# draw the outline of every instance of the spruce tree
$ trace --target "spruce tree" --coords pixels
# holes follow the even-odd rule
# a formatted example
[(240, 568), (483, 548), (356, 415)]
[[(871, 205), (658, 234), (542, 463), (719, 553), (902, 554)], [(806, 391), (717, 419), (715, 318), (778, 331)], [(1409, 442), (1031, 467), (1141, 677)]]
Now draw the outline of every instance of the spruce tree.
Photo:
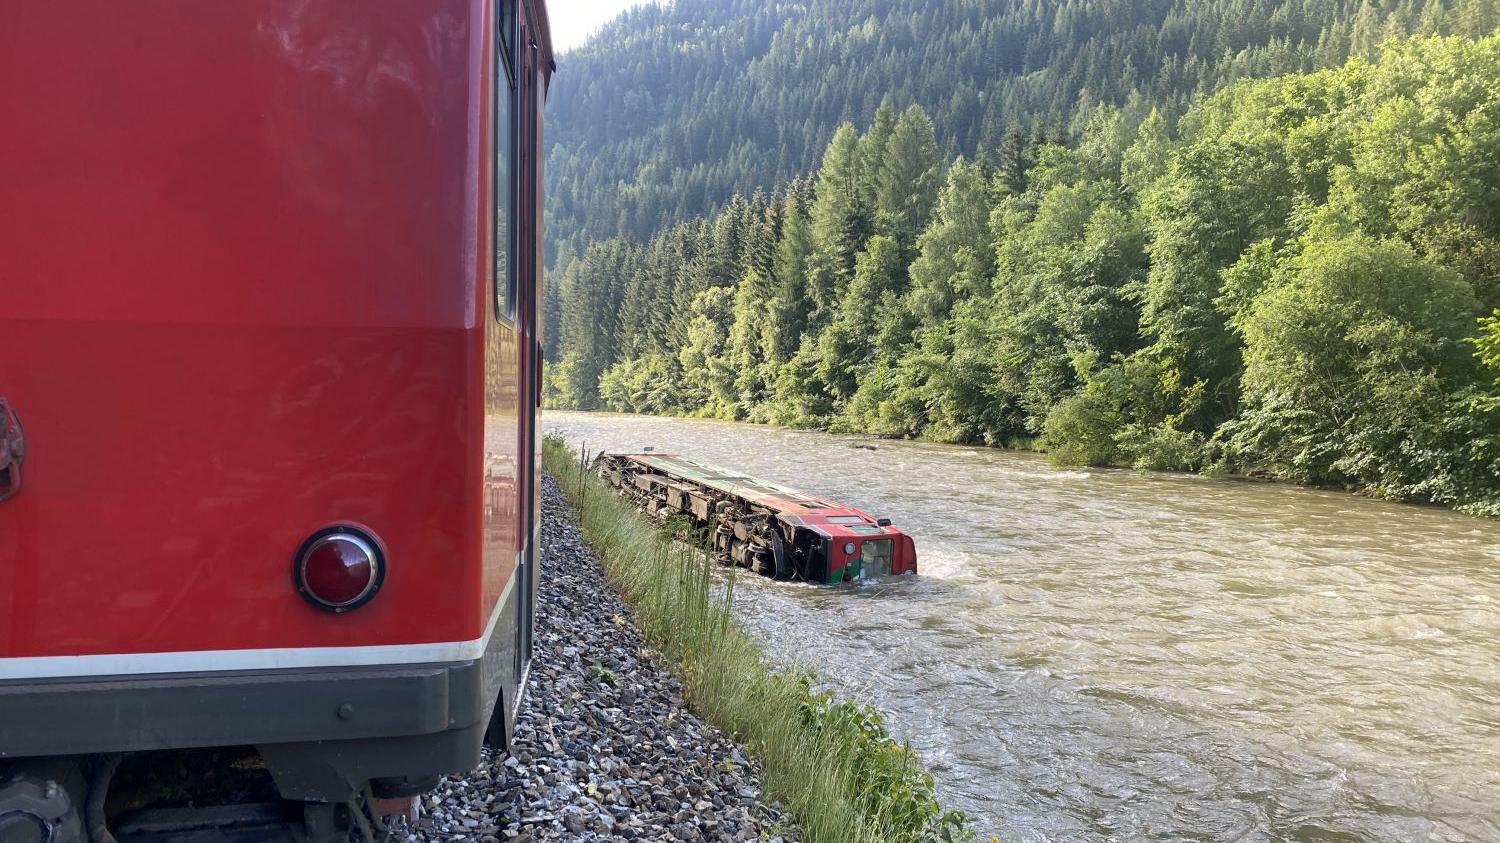
[(987, 295), (994, 270), (994, 251), (989, 224), (992, 203), (983, 169), (959, 158), (950, 168), (939, 199), (937, 212), (929, 226), (919, 238), (919, 254), (910, 267), (912, 286), (912, 307), (924, 325), (933, 326), (946, 320), (957, 297), (981, 297)]
[(773, 367), (779, 367), (787, 362), (800, 344), (810, 306), (807, 290), (810, 262), (814, 247), (810, 223), (804, 206), (803, 191), (800, 183), (793, 183), (784, 200), (782, 228), (773, 265), (773, 285), (765, 322), (764, 343), (766, 361)]
[(861, 203), (867, 208), (876, 209), (879, 205), (879, 194), (887, 159), (887, 150), (897, 123), (897, 116), (887, 100), (883, 100), (875, 113), (869, 129), (860, 139), (858, 152), (859, 168), (857, 179)]
[(925, 225), (935, 203), (939, 177), (935, 128), (921, 107), (913, 105), (903, 112), (893, 131), (886, 151), (877, 193), (879, 229), (893, 237), (905, 255), (913, 250), (917, 235)]
[(1034, 163), (1032, 146), (1020, 126), (1012, 125), (1005, 135), (999, 154), (1001, 162), (997, 178), (999, 185), (1006, 195), (1019, 195), (1025, 192), (1029, 184), (1028, 177), (1030, 170)]
[(816, 198), (812, 208), (811, 227), (819, 252), (827, 258), (836, 289), (841, 289), (853, 275), (855, 259), (868, 232), (869, 208), (861, 201), (858, 185), (859, 163), (857, 134), (852, 124), (846, 122), (837, 129), (825, 152), (822, 167), (817, 177)]
[(1165, 174), (1170, 144), (1164, 121), (1160, 113), (1154, 109), (1138, 129), (1135, 138), (1123, 156), (1121, 163), (1121, 184), (1137, 197), (1141, 196), (1152, 183)]

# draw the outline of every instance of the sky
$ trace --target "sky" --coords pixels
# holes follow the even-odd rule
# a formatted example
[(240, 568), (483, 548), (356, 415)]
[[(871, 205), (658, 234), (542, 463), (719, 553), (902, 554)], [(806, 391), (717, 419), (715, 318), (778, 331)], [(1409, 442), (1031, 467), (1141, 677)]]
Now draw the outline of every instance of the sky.
[(628, 8), (643, 4), (644, 0), (550, 0), (547, 4), (549, 22), (554, 48), (558, 52), (566, 51), (581, 44), (604, 23)]

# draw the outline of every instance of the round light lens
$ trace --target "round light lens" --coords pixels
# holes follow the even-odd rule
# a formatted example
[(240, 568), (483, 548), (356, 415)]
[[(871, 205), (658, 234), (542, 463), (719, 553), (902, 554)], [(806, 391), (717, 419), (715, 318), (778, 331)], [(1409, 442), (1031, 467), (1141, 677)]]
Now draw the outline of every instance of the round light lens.
[(323, 530), (310, 537), (299, 552), (295, 572), (298, 590), (309, 600), (319, 607), (337, 612), (347, 611), (362, 605), (374, 596), (383, 578), (383, 559), (374, 540), (350, 528), (336, 527)]
[(845, 555), (853, 555), (855, 551), (856, 547), (853, 542), (846, 542), (843, 548)]

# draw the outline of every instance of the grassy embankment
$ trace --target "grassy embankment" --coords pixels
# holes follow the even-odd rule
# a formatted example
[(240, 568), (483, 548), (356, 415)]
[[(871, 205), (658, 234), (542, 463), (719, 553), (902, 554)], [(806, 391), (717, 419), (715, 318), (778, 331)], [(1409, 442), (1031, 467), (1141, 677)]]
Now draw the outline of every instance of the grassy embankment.
[(603, 565), (607, 575), (632, 606), (644, 634), (673, 664), (682, 678), (689, 706), (708, 721), (738, 737), (763, 766), (765, 795), (785, 805), (809, 843), (861, 843), (972, 840), (961, 812), (943, 812), (933, 795), (933, 781), (914, 751), (892, 739), (879, 713), (867, 706), (812, 692), (807, 675), (787, 675), (769, 667), (760, 646), (732, 616), (733, 573), (725, 589), (717, 587), (708, 555), (672, 540), (670, 533), (638, 512), (580, 463), (559, 439), (544, 442), (544, 464), (560, 481), (578, 514), (584, 537)]

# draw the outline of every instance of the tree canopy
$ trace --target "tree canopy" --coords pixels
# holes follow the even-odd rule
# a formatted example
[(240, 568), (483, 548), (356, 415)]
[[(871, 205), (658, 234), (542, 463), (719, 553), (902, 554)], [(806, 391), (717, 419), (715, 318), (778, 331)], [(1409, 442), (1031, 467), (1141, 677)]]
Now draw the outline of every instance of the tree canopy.
[[(842, 123), (876, 124), (875, 138), (893, 132), (901, 109), (919, 104), (937, 128), (937, 154), (947, 162), (958, 156), (1024, 171), (1028, 146), (1080, 134), (1094, 108), (1103, 103), (1126, 109), (1130, 125), (1156, 108), (1170, 130), (1194, 102), (1232, 82), (1342, 65), (1352, 55), (1370, 56), (1385, 39), (1438, 34), (1481, 36), (1494, 30), (1499, 0), (922, 0), (675, 0), (628, 11), (583, 46), (563, 54), (549, 92), (546, 171), (551, 258), (618, 235), (641, 243), (667, 226), (721, 209), (730, 198), (787, 182), (818, 166), (819, 155)], [(871, 171), (866, 191), (879, 180)]]
[[(1500, 35), (1457, 35), (1389, 39), (1369, 57), (1360, 52), (1332, 67), (1238, 80), (1180, 113), (1123, 104), (1081, 105), (1070, 133), (1003, 132), (974, 156), (945, 154), (944, 125), (919, 104), (873, 108), (867, 123), (844, 122), (829, 136), (818, 171), (770, 191), (730, 197), (716, 213), (665, 225), (641, 245), (619, 237), (596, 241), (561, 261), (561, 339), (549, 361), (549, 399), (556, 405), (714, 416), (959, 442), (1043, 447), (1059, 462), (1252, 472), (1500, 515)], [(1471, 21), (1467, 6), (1420, 5), (1416, 21)], [(1351, 34), (1371, 25), (1363, 12), (1351, 18)]]

